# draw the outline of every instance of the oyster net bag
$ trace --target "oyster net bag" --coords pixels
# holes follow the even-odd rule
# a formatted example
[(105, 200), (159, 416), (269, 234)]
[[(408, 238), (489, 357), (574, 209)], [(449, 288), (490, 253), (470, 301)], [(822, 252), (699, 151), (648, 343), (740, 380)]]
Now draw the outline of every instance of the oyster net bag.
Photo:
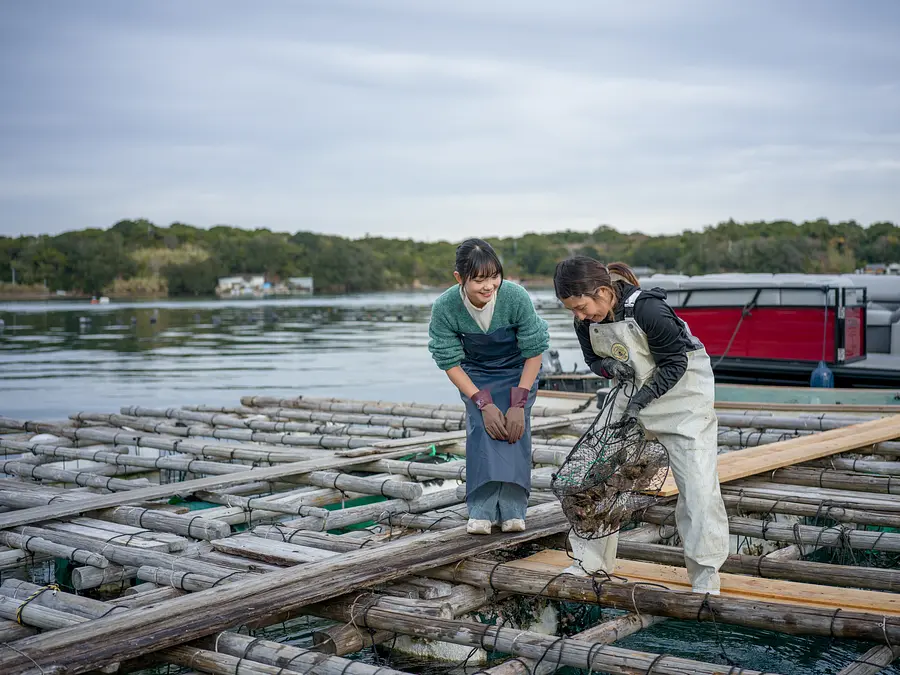
[(668, 475), (669, 459), (667, 449), (659, 441), (647, 439), (642, 428), (637, 424), (626, 430), (611, 417), (618, 397), (625, 396), (630, 399), (624, 392), (625, 385), (635, 389), (633, 383), (621, 383), (608, 394), (600, 411), (587, 430), (577, 442), (558, 471), (552, 476), (551, 489), (561, 502), (563, 511), (577, 535), (584, 539), (596, 539), (618, 532), (622, 527), (639, 521), (644, 511), (659, 501), (659, 492)]

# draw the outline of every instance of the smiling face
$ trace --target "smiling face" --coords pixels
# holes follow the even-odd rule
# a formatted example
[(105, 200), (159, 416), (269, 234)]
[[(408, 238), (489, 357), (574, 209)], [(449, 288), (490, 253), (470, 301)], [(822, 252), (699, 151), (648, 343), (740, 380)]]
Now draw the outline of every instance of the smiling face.
[(466, 281), (464, 281), (458, 272), (453, 272), (458, 283), (462, 285), (467, 297), (473, 305), (480, 308), (487, 304), (494, 296), (501, 284), (502, 280), (501, 274), (497, 273), (492, 275), (475, 277)]
[(611, 316), (615, 303), (615, 294), (610, 287), (600, 287), (594, 296), (589, 295), (573, 296), (560, 300), (566, 308), (573, 312), (576, 318), (582, 321), (589, 320), (596, 322), (600, 322)]

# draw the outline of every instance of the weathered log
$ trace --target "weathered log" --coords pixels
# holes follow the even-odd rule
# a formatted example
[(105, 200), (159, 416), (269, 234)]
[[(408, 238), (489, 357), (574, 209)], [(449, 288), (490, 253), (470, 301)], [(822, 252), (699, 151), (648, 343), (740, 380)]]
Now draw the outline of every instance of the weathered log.
[(185, 592), (168, 586), (162, 586), (153, 590), (131, 595), (124, 595), (109, 600), (104, 604), (118, 606), (133, 608), (143, 607), (156, 604), (185, 595)]
[(37, 631), (33, 628), (19, 624), (15, 621), (7, 620), (2, 620), (0, 623), (0, 642), (10, 642), (36, 634)]
[(837, 675), (875, 675), (883, 671), (885, 667), (890, 665), (896, 658), (900, 657), (900, 647), (876, 646), (871, 649), (840, 671)]
[[(228, 584), (142, 609), (137, 612), (92, 620), (88, 634), (81, 625), (75, 629), (64, 629), (16, 641), (17, 653), (0, 651), (0, 672), (11, 672), (31, 666), (30, 659), (50, 665), (64, 659), (73, 675), (119, 660), (126, 655), (134, 657), (250, 621), (258, 621), (273, 613), (299, 610), (304, 606), (343, 594), (361, 586), (389, 581), (486, 551), (514, 546), (566, 530), (568, 526), (557, 504), (536, 507), (529, 512), (530, 529), (526, 532), (501, 534), (485, 537), (472, 537), (462, 528), (456, 531), (428, 533), (390, 543), (371, 550), (362, 550), (318, 563), (297, 566), (250, 579), (240, 584)], [(327, 585), (320, 582), (326, 573), (330, 580)], [(887, 633), (893, 633), (893, 626), (889, 624)]]

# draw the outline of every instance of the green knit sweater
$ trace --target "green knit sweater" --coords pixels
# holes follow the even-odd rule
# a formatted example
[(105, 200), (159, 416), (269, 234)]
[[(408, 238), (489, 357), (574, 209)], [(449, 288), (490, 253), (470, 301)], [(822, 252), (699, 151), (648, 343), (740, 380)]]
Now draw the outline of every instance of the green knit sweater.
[[(459, 285), (454, 285), (441, 295), (433, 304), (429, 332), (429, 351), (440, 369), (448, 370), (461, 364), (465, 356), (460, 335), (464, 333), (485, 333), (470, 315), (461, 298)], [(547, 323), (537, 315), (530, 297), (524, 288), (512, 282), (504, 280), (497, 293), (496, 303), (488, 334), (504, 326), (515, 326), (518, 346), (523, 358), (530, 358), (542, 354), (549, 346), (549, 333)]]

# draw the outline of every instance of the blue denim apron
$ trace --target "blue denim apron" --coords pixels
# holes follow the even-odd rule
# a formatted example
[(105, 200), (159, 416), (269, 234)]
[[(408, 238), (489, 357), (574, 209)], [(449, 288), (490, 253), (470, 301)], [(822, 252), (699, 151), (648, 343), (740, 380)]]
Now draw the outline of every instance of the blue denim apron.
[[(531, 455), (531, 434), (530, 413), (537, 396), (537, 378), (530, 391), (525, 411), (525, 430), (521, 439), (514, 444), (491, 438), (484, 428), (482, 413), (468, 397), (460, 395), (467, 408), (466, 474), (467, 495), (487, 482), (496, 481), (517, 484), (530, 493), (532, 460)], [(511, 388), (518, 386), (525, 360), (518, 347), (515, 326), (505, 326), (488, 333), (465, 333), (460, 335), (466, 357), (460, 365), (476, 386), (490, 392), (495, 405), (505, 414), (509, 408)]]

